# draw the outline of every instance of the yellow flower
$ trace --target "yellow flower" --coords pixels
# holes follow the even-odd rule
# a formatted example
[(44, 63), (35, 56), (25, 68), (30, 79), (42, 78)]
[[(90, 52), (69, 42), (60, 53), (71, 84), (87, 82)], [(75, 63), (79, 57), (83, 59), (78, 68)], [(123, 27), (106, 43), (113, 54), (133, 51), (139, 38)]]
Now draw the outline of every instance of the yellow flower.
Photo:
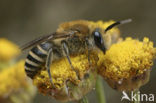
[(48, 74), (46, 70), (42, 70), (39, 74), (34, 77), (33, 81), (35, 85), (37, 85), (38, 88), (41, 93), (50, 95), (57, 99), (61, 101), (78, 100), (92, 89), (94, 88), (95, 82), (96, 73), (95, 68), (96, 65), (97, 55), (93, 54), (91, 56), (91, 65), (89, 65), (88, 60), (87, 54), (83, 54), (76, 56), (72, 56), (71, 59), (74, 69), (75, 68), (79, 75), (81, 79), (82, 80), (78, 80), (75, 71), (74, 72), (65, 57), (57, 61), (54, 61), (51, 66), (51, 71), (53, 82), (56, 88), (53, 88), (49, 80)]
[(152, 65), (153, 65), (153, 59), (155, 58), (156, 54), (156, 48), (153, 47), (153, 43), (147, 38), (144, 38), (143, 42), (131, 38), (127, 38), (125, 41), (112, 45), (110, 49), (106, 52), (106, 56), (101, 53), (99, 54), (98, 71), (99, 74), (104, 77), (104, 78), (109, 84), (112, 88), (119, 90), (133, 90), (140, 87), (141, 86), (148, 82), (150, 70)]
[[(23, 66), (24, 64), (24, 62), (22, 61), (17, 64), (7, 69), (2, 71), (1, 73), (0, 71), (1, 76), (0, 74), (0, 85), (1, 83), (0, 88), (0, 92), (1, 90), (0, 95), (0, 96), (7, 95), (11, 93), (13, 91), (19, 88), (20, 87), (22, 86), (20, 85), (26, 86), (26, 84), (25, 80), (26, 80)], [(22, 82), (19, 82), (20, 81)]]
[(4, 101), (9, 101), (13, 103), (22, 103), (20, 102), (25, 103), (30, 102), (31, 98), (33, 98), (33, 97), (35, 93), (35, 89), (32, 85), (30, 81), (26, 77), (24, 69), (24, 61), (22, 60), (18, 62), (18, 63), (11, 66), (2, 70), (0, 73), (0, 98), (6, 100)]
[(0, 73), (0, 101), (4, 103), (26, 103), (31, 102), (31, 101), (34, 96), (36, 91), (34, 86), (32, 84), (30, 80), (26, 77), (24, 69), (24, 61), (22, 60), (18, 62), (15, 61), (15, 58), (18, 54), (19, 56), (20, 51), (18, 47), (14, 44), (6, 39), (2, 38), (0, 38)]
[(17, 47), (19, 46), (17, 46), (13, 43), (7, 40), (8, 39), (0, 38), (0, 62), (3, 62), (8, 61), (17, 56), (20, 52), (19, 48)]

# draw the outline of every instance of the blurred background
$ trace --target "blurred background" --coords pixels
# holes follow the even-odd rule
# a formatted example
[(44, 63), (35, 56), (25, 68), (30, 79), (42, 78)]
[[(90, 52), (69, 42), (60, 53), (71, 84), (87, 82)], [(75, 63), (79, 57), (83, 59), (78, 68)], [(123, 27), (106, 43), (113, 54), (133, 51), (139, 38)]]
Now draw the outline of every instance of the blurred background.
[[(18, 45), (21, 45), (39, 36), (53, 32), (54, 32), (60, 23), (67, 21), (82, 19), (95, 21), (100, 20), (107, 21), (112, 19), (117, 21), (129, 18), (133, 18), (133, 22), (125, 25), (120, 26), (121, 32), (123, 37), (129, 36), (141, 39), (146, 36), (152, 41), (156, 44), (155, 36), (156, 31), (155, 27), (156, 23), (156, 12), (155, 14), (156, 6), (156, 1), (154, 0), (115, 0), (58, 0), (0, 0), (0, 37), (7, 38), (12, 41)], [(105, 92), (107, 103), (120, 103), (121, 96), (121, 92), (118, 92), (109, 87), (107, 83), (103, 80), (104, 84)], [(149, 82), (145, 86), (141, 87), (141, 93), (152, 94), (150, 93), (156, 94), (156, 84), (155, 80), (156, 76), (156, 65), (154, 65), (151, 73), (151, 77)], [(44, 96), (38, 93), (38, 94), (35, 98), (33, 103), (59, 103), (50, 97)], [(90, 103), (95, 103), (97, 102), (96, 98), (95, 91), (92, 91), (88, 96)]]

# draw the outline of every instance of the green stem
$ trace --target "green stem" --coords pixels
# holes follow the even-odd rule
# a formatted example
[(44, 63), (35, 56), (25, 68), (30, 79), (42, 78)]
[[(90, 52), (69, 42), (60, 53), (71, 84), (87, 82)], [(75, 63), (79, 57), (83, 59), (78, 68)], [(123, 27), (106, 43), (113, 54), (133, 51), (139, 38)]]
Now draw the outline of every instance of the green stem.
[(106, 101), (105, 97), (103, 84), (102, 79), (99, 75), (97, 78), (96, 87), (96, 92), (98, 100), (98, 103), (106, 103)]
[(138, 93), (139, 89), (137, 89), (133, 91), (134, 93), (135, 94), (136, 94), (137, 101), (132, 102), (134, 103), (140, 103), (140, 101), (138, 101)]
[[(133, 95), (136, 95), (136, 101), (134, 100), (130, 102), (132, 103), (140, 103), (139, 99), (138, 101), (138, 96), (139, 94), (138, 93), (139, 89), (135, 89), (137, 90), (133, 90)], [(129, 91), (128, 94), (130, 98), (131, 96), (132, 91)]]
[(78, 101), (78, 103), (89, 103), (87, 97), (85, 95), (83, 98)]

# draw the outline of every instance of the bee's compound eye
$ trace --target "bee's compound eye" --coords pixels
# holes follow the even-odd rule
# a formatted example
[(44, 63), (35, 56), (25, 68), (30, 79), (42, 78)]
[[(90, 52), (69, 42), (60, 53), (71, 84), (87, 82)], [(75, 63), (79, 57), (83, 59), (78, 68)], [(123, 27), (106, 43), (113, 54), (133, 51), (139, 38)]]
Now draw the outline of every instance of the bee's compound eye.
[(103, 40), (100, 32), (96, 31), (93, 32), (94, 37), (94, 41), (99, 44), (102, 44), (103, 42)]
[(95, 45), (104, 52), (106, 51), (104, 50), (106, 50), (104, 45), (104, 41), (100, 32), (96, 30), (92, 33), (94, 37), (94, 39)]

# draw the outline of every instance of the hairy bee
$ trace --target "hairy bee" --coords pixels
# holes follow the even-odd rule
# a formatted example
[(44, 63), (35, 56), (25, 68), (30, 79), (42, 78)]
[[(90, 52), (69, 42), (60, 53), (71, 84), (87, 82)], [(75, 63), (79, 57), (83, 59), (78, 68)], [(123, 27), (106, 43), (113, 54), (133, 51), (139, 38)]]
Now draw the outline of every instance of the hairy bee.
[(85, 20), (75, 21), (64, 23), (60, 25), (56, 32), (51, 34), (40, 37), (28, 43), (21, 48), (23, 50), (27, 49), (32, 47), (26, 59), (25, 64), (25, 69), (27, 76), (28, 76), (33, 79), (33, 78), (43, 67), (46, 68), (47, 71), (51, 82), (53, 86), (52, 76), (50, 72), (50, 66), (52, 62), (61, 58), (66, 57), (71, 67), (71, 69), (75, 71), (77, 75), (77, 78), (80, 79), (78, 74), (75, 70), (72, 65), (72, 60), (71, 62), (70, 56), (85, 53), (87, 50), (88, 54), (88, 62), (90, 61), (90, 57), (89, 52), (93, 50), (101, 50), (104, 54), (108, 48), (108, 46), (111, 43), (106, 34), (106, 32), (115, 26), (119, 24), (123, 24), (131, 21), (130, 19), (126, 19), (128, 20), (119, 21), (112, 24), (108, 26), (105, 30), (102, 28), (96, 26), (94, 27), (90, 27), (90, 22)]

